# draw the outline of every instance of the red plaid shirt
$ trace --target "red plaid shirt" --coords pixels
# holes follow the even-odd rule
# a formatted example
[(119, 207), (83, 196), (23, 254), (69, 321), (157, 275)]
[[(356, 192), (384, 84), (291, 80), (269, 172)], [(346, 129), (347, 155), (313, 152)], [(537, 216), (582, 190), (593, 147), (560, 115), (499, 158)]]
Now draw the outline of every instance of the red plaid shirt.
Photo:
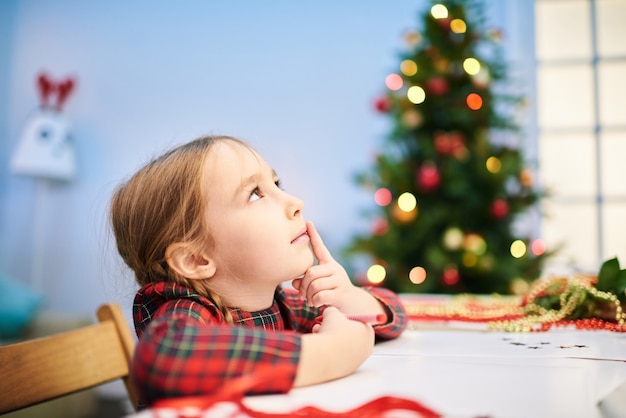
[[(292, 289), (277, 288), (273, 305), (265, 310), (254, 312), (231, 309), (234, 325), (226, 323), (224, 316), (211, 300), (196, 293), (190, 289), (174, 283), (159, 282), (145, 285), (136, 295), (133, 308), (134, 328), (139, 338), (132, 364), (132, 377), (139, 393), (141, 405), (150, 405), (157, 400), (174, 397), (218, 394), (224, 397), (241, 394), (282, 393), (289, 391), (293, 385), (300, 356), (301, 333), (310, 333), (316, 317), (320, 315), (320, 309), (307, 306)], [(380, 288), (365, 288), (386, 306), (391, 318), (390, 323), (374, 326), (377, 339), (390, 339), (399, 336), (407, 325), (407, 315), (397, 296), (388, 290)]]

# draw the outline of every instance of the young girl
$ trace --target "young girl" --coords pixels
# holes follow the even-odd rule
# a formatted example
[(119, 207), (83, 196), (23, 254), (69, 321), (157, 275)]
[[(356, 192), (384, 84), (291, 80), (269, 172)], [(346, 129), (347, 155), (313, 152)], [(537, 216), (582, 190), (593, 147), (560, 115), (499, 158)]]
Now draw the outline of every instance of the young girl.
[[(302, 219), (303, 202), (281, 189), (277, 175), (261, 157), (245, 143), (233, 137), (209, 136), (181, 145), (149, 163), (115, 191), (111, 206), (111, 219), (119, 253), (134, 273), (140, 288), (134, 300), (133, 314), (138, 341), (132, 365), (132, 377), (139, 393), (140, 404), (148, 406), (161, 399), (181, 396), (274, 393), (342, 377), (354, 372), (370, 354), (376, 337), (384, 339), (396, 338), (407, 327), (406, 315), (396, 295), (385, 289), (355, 287), (340, 264), (333, 259), (312, 223)], [(370, 324), (348, 319), (348, 314), (377, 314), (380, 323)], [(280, 285), (290, 279), (293, 288)]]

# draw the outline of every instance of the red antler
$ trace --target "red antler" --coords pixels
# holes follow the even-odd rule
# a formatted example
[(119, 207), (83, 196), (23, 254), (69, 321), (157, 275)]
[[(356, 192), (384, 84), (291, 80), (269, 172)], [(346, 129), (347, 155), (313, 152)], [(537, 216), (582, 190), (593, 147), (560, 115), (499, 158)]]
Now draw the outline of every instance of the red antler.
[(57, 103), (55, 107), (57, 111), (61, 111), (61, 109), (64, 103), (69, 96), (74, 86), (74, 79), (69, 78), (61, 82), (56, 85), (58, 93), (58, 98)]
[(52, 93), (54, 89), (54, 85), (51, 81), (46, 74), (43, 73), (38, 76), (37, 82), (39, 90), (40, 96), (41, 107), (48, 107), (48, 100)]

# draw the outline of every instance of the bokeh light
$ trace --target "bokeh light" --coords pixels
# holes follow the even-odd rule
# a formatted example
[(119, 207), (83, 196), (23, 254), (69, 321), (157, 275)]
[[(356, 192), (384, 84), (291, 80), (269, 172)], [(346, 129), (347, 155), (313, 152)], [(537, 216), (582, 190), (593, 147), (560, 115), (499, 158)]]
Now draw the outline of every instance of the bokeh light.
[(415, 266), (417, 267), (412, 268), (409, 273), (409, 278), (412, 283), (417, 284), (422, 284), (426, 279), (427, 274), (425, 269), (424, 268), (420, 266)]
[(490, 80), (490, 76), (489, 72), (485, 67), (481, 66), (478, 72), (472, 76), (472, 80), (474, 85), (482, 89), (486, 88), (489, 84)]
[(455, 227), (450, 227), (452, 228), (447, 229), (443, 237), (443, 242), (446, 248), (450, 250), (455, 250), (461, 247), (463, 240), (463, 233), (460, 229)]
[(407, 93), (407, 97), (411, 102), (415, 104), (419, 104), (423, 103), (426, 97), (426, 96), (425, 92), (423, 88), (419, 86), (412, 86), (408, 89)]
[(437, 4), (432, 6), (431, 11), (431, 15), (436, 19), (440, 19), (447, 18), (448, 16), (448, 10), (444, 5), (440, 4)]
[(478, 110), (482, 107), (483, 101), (481, 97), (481, 96), (476, 93), (471, 93), (466, 97), (466, 102), (468, 106), (471, 110)]
[(473, 267), (477, 264), (478, 260), (478, 257), (473, 253), (469, 252), (465, 252), (462, 257), (462, 261), (464, 266), (469, 267)]
[(393, 90), (399, 90), (401, 87), (402, 89), (403, 81), (400, 75), (393, 73), (387, 76), (385, 80), (385, 83), (388, 89)]
[(377, 236), (382, 236), (386, 234), (388, 232), (389, 226), (387, 219), (383, 218), (377, 218), (372, 221), (372, 233)]
[(422, 40), (422, 35), (418, 32), (414, 31), (410, 31), (404, 34), (406, 44), (413, 47), (418, 45)]
[(418, 71), (418, 66), (413, 60), (407, 59), (403, 61), (402, 61), (400, 65), (401, 72), (405, 75), (407, 76), (411, 76), (415, 75)]
[(378, 188), (374, 194), (374, 199), (376, 203), (380, 206), (387, 206), (391, 203), (392, 199), (392, 194), (388, 189), (384, 188)]
[(410, 212), (415, 209), (417, 205), (417, 201), (415, 197), (412, 193), (408, 192), (403, 192), (398, 198), (398, 206), (402, 211), (406, 212)]
[(479, 73), (481, 67), (479, 62), (477, 59), (473, 58), (466, 58), (463, 63), (463, 67), (466, 73), (470, 75), (475, 75)]
[(423, 120), (421, 113), (414, 109), (407, 109), (402, 115), (402, 123), (408, 128), (416, 128), (422, 124)]
[(462, 245), (465, 250), (477, 255), (482, 255), (486, 252), (487, 248), (487, 244), (483, 237), (478, 234), (474, 233), (470, 233), (464, 236)]
[(369, 282), (374, 284), (378, 284), (383, 282), (386, 276), (386, 269), (382, 265), (378, 264), (373, 264), (375, 265), (370, 266), (368, 270), (366, 275)]
[(528, 282), (522, 278), (516, 278), (511, 282), (510, 287), (511, 293), (515, 295), (525, 295), (529, 290), (530, 286)]
[(403, 210), (396, 204), (392, 206), (391, 213), (392, 217), (397, 221), (403, 223), (408, 223), (412, 221), (417, 217), (418, 213), (417, 207), (413, 210), (408, 212)]
[(511, 244), (510, 251), (512, 256), (516, 258), (520, 258), (524, 256), (526, 253), (526, 244), (521, 240), (516, 240)]
[(489, 172), (493, 174), (494, 174), (498, 173), (501, 169), (501, 160), (494, 156), (490, 156), (486, 161), (486, 167)]
[(459, 34), (465, 33), (467, 29), (467, 26), (465, 22), (461, 19), (456, 18), (458, 19), (453, 19), (450, 24), (450, 27), (453, 32)]
[(533, 184), (533, 174), (531, 170), (527, 168), (525, 168), (521, 171), (520, 176), (520, 182), (523, 186), (527, 187), (531, 187)]
[(531, 247), (531, 251), (534, 255), (539, 256), (544, 254), (546, 250), (546, 246), (543, 240), (539, 239), (536, 239), (532, 242)]

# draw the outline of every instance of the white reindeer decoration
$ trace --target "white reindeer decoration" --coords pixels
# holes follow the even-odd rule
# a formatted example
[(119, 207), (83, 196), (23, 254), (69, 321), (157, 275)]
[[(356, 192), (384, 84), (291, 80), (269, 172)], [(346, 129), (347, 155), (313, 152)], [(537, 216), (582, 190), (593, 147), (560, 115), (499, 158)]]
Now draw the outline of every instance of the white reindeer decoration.
[(71, 139), (69, 122), (61, 114), (62, 107), (74, 87), (75, 83), (73, 79), (69, 78), (56, 83), (45, 74), (40, 74), (37, 80), (41, 103), (39, 108), (29, 120), (27, 124), (11, 161), (11, 168), (14, 173), (57, 180), (71, 180), (74, 176), (76, 171), (75, 154)]

